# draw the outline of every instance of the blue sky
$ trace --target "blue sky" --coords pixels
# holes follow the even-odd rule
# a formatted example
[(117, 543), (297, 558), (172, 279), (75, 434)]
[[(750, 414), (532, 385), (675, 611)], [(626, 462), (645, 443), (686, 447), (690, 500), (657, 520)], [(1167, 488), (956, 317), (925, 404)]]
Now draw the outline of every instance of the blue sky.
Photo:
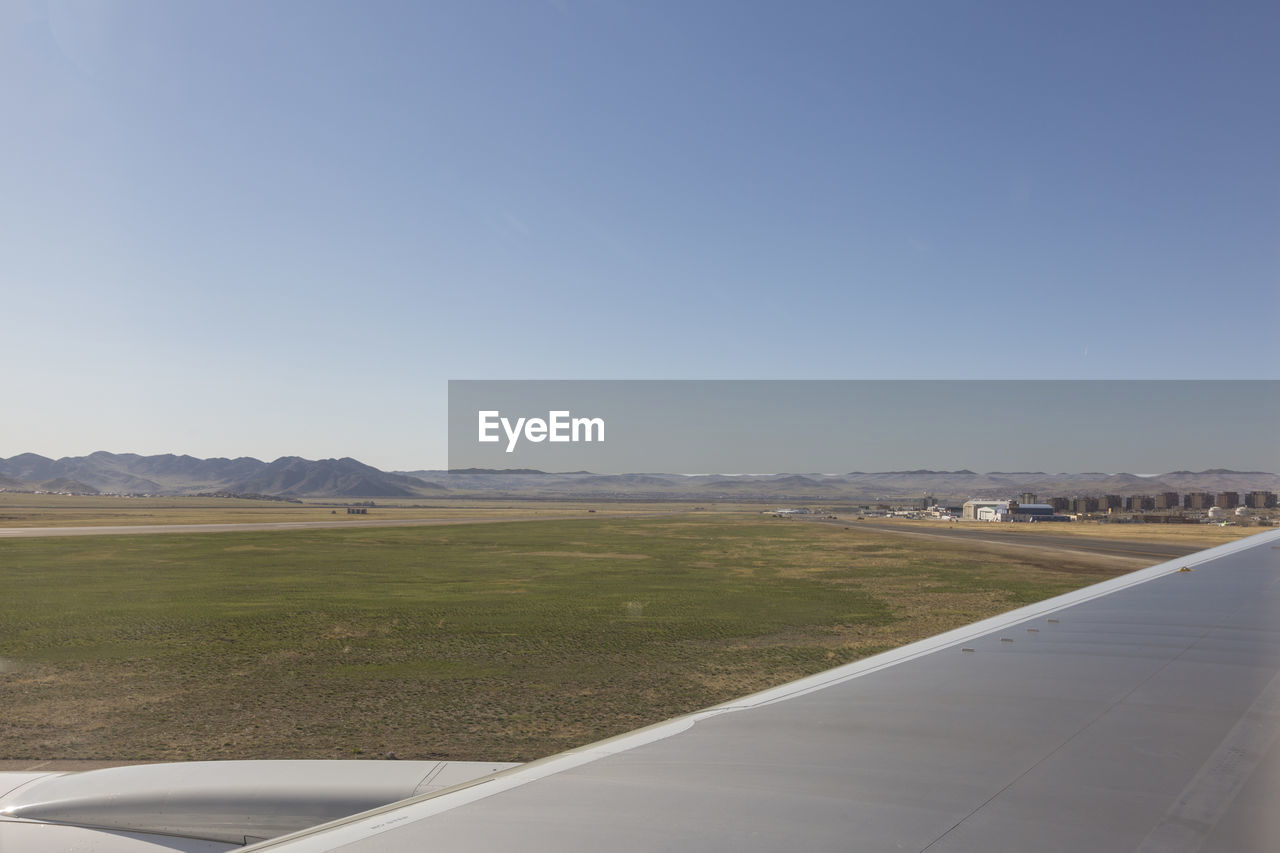
[(351, 456), (390, 470), (444, 465), (447, 379), (576, 378), (1275, 378), (1280, 310), (1280, 52), (1280, 6), (1270, 2), (1205, 3), (470, 2), (7, 3), (0, 12), (0, 104), (7, 122), (0, 148), (0, 332), (6, 354), (0, 453), (174, 452), (205, 456)]

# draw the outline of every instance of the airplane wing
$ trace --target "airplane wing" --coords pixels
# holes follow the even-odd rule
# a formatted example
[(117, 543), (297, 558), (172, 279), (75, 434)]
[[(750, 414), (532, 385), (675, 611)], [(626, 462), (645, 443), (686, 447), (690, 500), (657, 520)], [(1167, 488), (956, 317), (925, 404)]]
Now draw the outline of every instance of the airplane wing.
[(508, 763), (447, 761), (258, 760), (189, 762), (126, 766), (79, 772), (0, 772), (0, 852), (47, 853), (71, 850), (99, 853), (141, 853), (145, 851), (220, 853), (394, 802), (438, 791), (518, 765)]
[(275, 853), (414, 851), (433, 849), (556, 851), (746, 850), (1073, 851), (1254, 851), (1280, 848), (1280, 533), (1272, 531), (1162, 564), (669, 722), (242, 849)]

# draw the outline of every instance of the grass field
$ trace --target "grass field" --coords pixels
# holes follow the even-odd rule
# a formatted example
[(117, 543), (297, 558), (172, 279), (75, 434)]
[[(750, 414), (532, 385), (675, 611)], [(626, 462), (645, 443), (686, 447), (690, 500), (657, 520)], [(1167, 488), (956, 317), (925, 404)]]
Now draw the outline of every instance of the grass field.
[(756, 517), (702, 514), (676, 518), (590, 518), (433, 527), (0, 540), (0, 657), (0, 758), (151, 760), (236, 758), (375, 757), (528, 760), (738, 696), (1116, 574), (1116, 562), (970, 551), (960, 544)]

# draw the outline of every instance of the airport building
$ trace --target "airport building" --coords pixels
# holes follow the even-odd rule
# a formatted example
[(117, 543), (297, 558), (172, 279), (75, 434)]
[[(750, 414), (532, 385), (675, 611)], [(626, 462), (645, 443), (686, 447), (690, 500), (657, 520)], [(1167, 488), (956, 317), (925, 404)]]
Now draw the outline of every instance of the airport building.
[(1045, 503), (1011, 503), (1010, 508), (1011, 521), (1064, 521), (1068, 519), (1064, 516), (1059, 516), (1055, 511), (1052, 505)]
[(1020, 522), (1043, 521), (1065, 521), (1069, 519), (1056, 513), (1052, 505), (1045, 503), (1020, 503), (1016, 501), (994, 500), (973, 500), (965, 502), (961, 510), (961, 517), (968, 520), (987, 521), (1015, 521)]
[(1008, 501), (983, 499), (967, 500), (962, 506), (961, 519), (966, 520), (990, 520), (981, 518), (980, 511), (987, 508), (993, 512), (1001, 509), (1006, 513), (1008, 509)]
[(977, 521), (996, 522), (1007, 520), (1008, 514), (1007, 505), (994, 507), (984, 506), (977, 509)]

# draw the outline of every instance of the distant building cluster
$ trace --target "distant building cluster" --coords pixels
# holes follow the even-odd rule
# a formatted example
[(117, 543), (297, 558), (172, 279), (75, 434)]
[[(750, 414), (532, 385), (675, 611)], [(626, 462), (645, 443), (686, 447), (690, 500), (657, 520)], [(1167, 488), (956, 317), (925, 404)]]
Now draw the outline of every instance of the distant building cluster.
[(960, 515), (963, 520), (986, 521), (1066, 521), (1087, 516), (1143, 516), (1139, 520), (1162, 521), (1193, 521), (1203, 519), (1225, 519), (1230, 513), (1240, 518), (1250, 517), (1250, 510), (1277, 509), (1277, 494), (1269, 491), (1251, 491), (1242, 496), (1239, 492), (1227, 491), (1216, 493), (1196, 491), (1187, 493), (1165, 492), (1156, 495), (1051, 497), (1044, 503), (1038, 503), (1034, 494), (1022, 493), (1017, 500), (993, 499), (975, 499), (964, 502)]
[(1244, 494), (1234, 491), (1216, 492), (1164, 492), (1159, 494), (1123, 496), (1114, 494), (1065, 497), (1057, 496), (1042, 500), (1034, 493), (1022, 492), (1016, 498), (974, 498), (955, 506), (941, 504), (932, 494), (901, 501), (824, 508), (805, 507), (777, 508), (764, 513), (781, 518), (816, 517), (828, 520), (840, 520), (833, 512), (855, 512), (858, 519), (887, 517), (949, 521), (1002, 522), (1065, 522), (1088, 520), (1118, 523), (1156, 523), (1179, 524), (1214, 523), (1223, 525), (1268, 526), (1280, 523), (1276, 492), (1252, 491)]
[(961, 509), (961, 520), (992, 521), (1048, 521), (1059, 522), (1071, 520), (1068, 516), (1060, 515), (1052, 504), (1034, 502), (1035, 495), (1024, 494), (1019, 497), (1033, 499), (1026, 502), (1010, 500), (971, 500), (964, 503)]

